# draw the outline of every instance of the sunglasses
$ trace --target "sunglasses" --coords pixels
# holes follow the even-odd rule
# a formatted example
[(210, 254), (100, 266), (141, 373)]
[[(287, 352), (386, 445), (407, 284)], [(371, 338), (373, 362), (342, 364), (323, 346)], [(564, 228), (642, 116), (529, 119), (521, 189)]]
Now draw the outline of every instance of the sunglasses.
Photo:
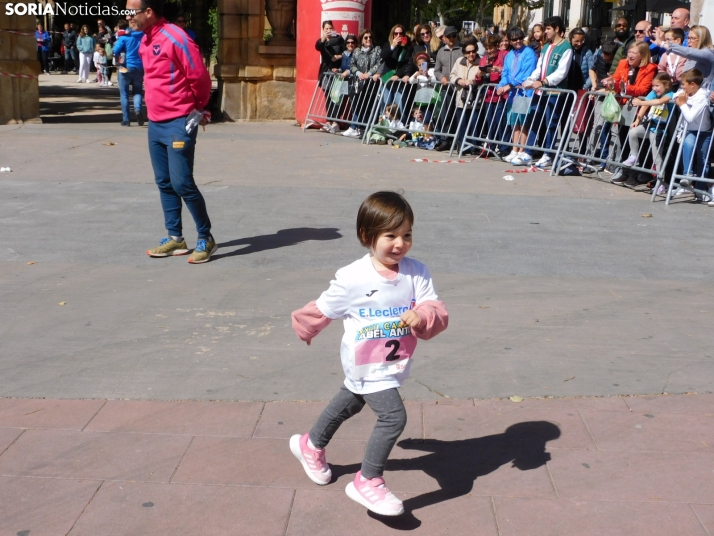
[(404, 34), (404, 32), (400, 32), (396, 31), (392, 34), (395, 36), (403, 36)]
[(431, 32), (422, 32), (421, 31), (420, 36), (427, 36), (431, 35)]
[(351, 41), (351, 40), (346, 42), (346, 45), (356, 45), (357, 43), (355, 41)]
[(366, 35), (361, 39), (366, 40), (372, 40), (372, 36), (368, 35)]
[(645, 30), (641, 30), (635, 29), (634, 32), (636, 34), (643, 34), (647, 32)]
[(477, 51), (475, 50), (469, 50), (464, 52), (466, 54), (476, 54)]

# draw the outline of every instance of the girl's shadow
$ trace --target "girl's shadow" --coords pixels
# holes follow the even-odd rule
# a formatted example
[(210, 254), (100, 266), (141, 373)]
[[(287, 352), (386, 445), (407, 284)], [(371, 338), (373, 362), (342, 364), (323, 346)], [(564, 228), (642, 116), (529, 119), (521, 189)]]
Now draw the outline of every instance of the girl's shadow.
[(280, 230), (273, 234), (267, 235), (262, 235), (238, 239), (218, 244), (219, 250), (235, 246), (248, 246), (230, 252), (213, 255), (213, 260), (240, 255), (245, 255), (278, 248), (292, 246), (307, 241), (318, 241), (335, 240), (343, 237), (336, 228), (315, 228), (303, 227), (301, 228), (292, 228)]
[[(552, 457), (545, 451), (547, 442), (558, 438), (561, 434), (559, 427), (547, 421), (529, 421), (515, 424), (507, 428), (504, 433), (476, 438), (452, 441), (404, 439), (397, 444), (402, 448), (431, 453), (419, 458), (390, 460), (387, 465), (387, 471), (406, 471), (421, 470), (438, 482), (440, 489), (407, 499), (404, 503), (405, 514), (396, 518), (385, 517), (369, 513), (370, 517), (377, 519), (392, 528), (402, 530), (412, 530), (420, 526), (421, 522), (413, 515), (413, 511), (445, 501), (466, 495), (472, 491), (474, 482), (478, 477), (486, 475), (506, 464), (523, 471), (535, 469), (544, 465)], [(334, 477), (350, 472), (356, 472), (360, 466), (355, 464), (348, 466), (332, 466)]]

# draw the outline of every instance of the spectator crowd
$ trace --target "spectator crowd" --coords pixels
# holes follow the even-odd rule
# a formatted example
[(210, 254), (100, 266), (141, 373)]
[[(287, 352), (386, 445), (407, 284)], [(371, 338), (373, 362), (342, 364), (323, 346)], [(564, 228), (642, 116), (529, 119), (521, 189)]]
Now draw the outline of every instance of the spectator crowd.
[[(593, 155), (598, 172), (612, 172), (611, 182), (633, 187), (646, 184), (652, 189), (663, 168), (666, 147), (677, 146), (678, 168), (673, 170), (674, 158), (669, 159), (669, 174), (686, 177), (677, 180), (677, 193), (693, 192), (695, 200), (714, 204), (714, 177), (711, 173), (712, 145), (712, 114), (714, 107), (714, 46), (708, 27), (690, 24), (688, 9), (678, 8), (672, 13), (670, 27), (653, 27), (649, 21), (638, 21), (632, 29), (626, 18), (617, 19), (611, 35), (599, 41), (586, 27), (567, 30), (562, 19), (556, 16), (532, 26), (527, 32), (517, 26), (500, 32), (496, 27), (466, 35), (452, 27), (429, 23), (410, 28), (398, 23), (392, 27), (386, 43), (379, 47), (369, 29), (344, 37), (335, 31), (331, 21), (323, 21), (322, 34), (314, 46), (321, 56), (319, 86), (325, 98), (323, 131), (359, 139), (370, 133), (369, 143), (391, 143), (441, 151), (456, 148), (497, 155), (514, 166), (551, 167), (566, 125), (573, 125), (578, 113), (590, 114), (581, 130), (570, 131), (591, 134), (593, 115), (609, 118), (600, 108), (611, 97), (623, 111), (622, 118), (599, 120)], [(474, 131), (487, 142), (477, 146), (465, 143), (463, 138), (474, 137)], [(578, 142), (585, 151), (584, 134)], [(423, 87), (432, 88), (426, 99)], [(625, 120), (625, 108), (632, 111)], [(593, 163), (581, 159), (576, 164)]]

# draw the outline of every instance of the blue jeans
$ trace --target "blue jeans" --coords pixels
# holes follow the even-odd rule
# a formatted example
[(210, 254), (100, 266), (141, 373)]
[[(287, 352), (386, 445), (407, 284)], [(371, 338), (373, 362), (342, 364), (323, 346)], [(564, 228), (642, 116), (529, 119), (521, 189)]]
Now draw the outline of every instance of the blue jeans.
[(189, 134), (185, 130), (187, 116), (171, 120), (159, 122), (149, 121), (148, 132), (149, 151), (164, 214), (166, 228), (170, 236), (182, 236), (182, 227), (181, 212), (183, 199), (195, 222), (199, 239), (209, 239), (211, 226), (204, 199), (195, 183), (193, 175), (194, 153), (198, 126)]
[[(552, 149), (555, 140), (562, 107), (566, 103), (562, 96), (559, 100), (559, 95), (549, 95), (543, 94), (539, 96), (534, 96), (533, 100), (538, 99), (537, 104), (531, 108), (527, 122), (529, 130), (527, 145), (532, 146), (538, 146), (538, 136), (541, 125), (545, 125), (546, 129), (546, 133), (544, 149)], [(525, 151), (532, 156), (532, 150), (529, 149)]]
[[(68, 48), (70, 49), (65, 49), (65, 53), (64, 58), (65, 58), (64, 69), (66, 71), (74, 70), (78, 70), (77, 50), (73, 48)], [(70, 58), (72, 62), (72, 69), (69, 68)]]
[[(682, 154), (683, 174), (686, 175), (692, 174), (698, 177), (704, 178), (708, 175), (709, 169), (708, 157), (711, 146), (712, 136), (712, 132), (699, 132), (698, 136), (697, 131), (687, 131), (682, 144)], [(702, 182), (696, 181), (695, 188), (704, 190), (707, 189), (707, 184)]]
[(141, 113), (144, 70), (142, 69), (129, 68), (128, 72), (125, 73), (119, 72), (119, 81), (120, 99), (122, 110), (123, 121), (130, 122), (129, 93), (129, 88), (131, 87), (135, 114)]

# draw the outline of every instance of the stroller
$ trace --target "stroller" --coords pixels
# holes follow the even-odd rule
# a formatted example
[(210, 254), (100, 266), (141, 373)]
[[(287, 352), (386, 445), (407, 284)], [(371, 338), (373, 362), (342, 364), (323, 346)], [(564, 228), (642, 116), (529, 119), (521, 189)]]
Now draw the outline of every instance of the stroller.
[(55, 72), (55, 73), (59, 72), (63, 70), (64, 60), (62, 56), (55, 52), (48, 54), (48, 67), (50, 73)]

